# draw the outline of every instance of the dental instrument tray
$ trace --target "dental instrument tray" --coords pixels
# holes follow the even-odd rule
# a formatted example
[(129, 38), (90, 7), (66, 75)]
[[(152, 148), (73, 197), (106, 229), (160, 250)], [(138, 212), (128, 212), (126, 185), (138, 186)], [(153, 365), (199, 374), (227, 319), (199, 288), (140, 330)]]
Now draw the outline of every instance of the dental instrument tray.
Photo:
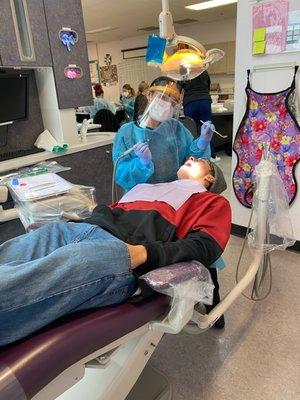
[(66, 192), (71, 189), (72, 185), (68, 182), (59, 176), (53, 173), (47, 173), (41, 175), (25, 177), (26, 178), (15, 178), (11, 180), (7, 184), (9, 188), (15, 195), (20, 201), (26, 201), (35, 200), (47, 197), (54, 196)]

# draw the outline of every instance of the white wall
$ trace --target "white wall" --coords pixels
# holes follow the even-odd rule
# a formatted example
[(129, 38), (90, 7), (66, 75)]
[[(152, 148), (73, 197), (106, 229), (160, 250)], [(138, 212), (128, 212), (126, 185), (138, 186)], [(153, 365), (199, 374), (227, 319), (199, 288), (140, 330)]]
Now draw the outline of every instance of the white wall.
[[(176, 27), (176, 33), (182, 35), (191, 37), (204, 44), (207, 44), (220, 42), (235, 41), (235, 19), (226, 19), (222, 21), (208, 23), (204, 24), (196, 23), (182, 27)], [(108, 53), (112, 55), (112, 63), (118, 65), (122, 60), (122, 49), (129, 49), (131, 48), (147, 46), (148, 34), (138, 36), (116, 41), (104, 43), (88, 43), (88, 48), (89, 60), (94, 60), (98, 59), (100, 66), (104, 65), (104, 56)], [(117, 86), (107, 87), (104, 88), (104, 94), (107, 99), (113, 101), (118, 101), (119, 99), (120, 89), (118, 85)], [(217, 75), (211, 77), (213, 82), (221, 82), (224, 88), (233, 86), (233, 75)]]
[[(246, 70), (251, 68), (255, 65), (273, 64), (282, 63), (296, 62), (300, 63), (300, 52), (288, 53), (284, 53), (273, 55), (252, 56), (252, 6), (253, 2), (242, 0), (238, 0), (237, 26), (236, 39), (237, 43), (236, 50), (235, 81), (235, 96), (234, 119), (234, 132), (236, 132), (245, 111), (246, 103), (245, 87), (247, 79), (246, 76)], [(253, 74), (251, 80), (253, 88), (260, 92), (275, 92), (281, 90), (290, 86), (294, 70), (290, 69), (273, 69), (275, 70), (258, 71)], [(250, 211), (240, 204), (232, 192), (232, 199), (231, 203), (233, 212), (233, 223), (247, 227)], [(296, 240), (300, 240), (300, 193), (298, 188), (298, 193), (290, 210)], [(298, 73), (297, 86), (297, 91), (298, 103), (300, 96), (300, 73)], [(300, 164), (296, 168), (296, 178), (300, 187)], [(236, 165), (236, 157), (234, 153), (232, 160), (232, 172)]]

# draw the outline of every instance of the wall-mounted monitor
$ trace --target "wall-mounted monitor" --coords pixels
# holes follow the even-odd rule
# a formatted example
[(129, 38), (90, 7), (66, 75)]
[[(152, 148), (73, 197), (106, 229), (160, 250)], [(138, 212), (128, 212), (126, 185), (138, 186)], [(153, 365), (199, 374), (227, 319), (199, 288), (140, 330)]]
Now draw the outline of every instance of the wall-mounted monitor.
[(29, 78), (27, 74), (13, 72), (0, 72), (0, 125), (8, 124), (14, 121), (20, 120), (27, 119), (28, 115), (28, 96)]

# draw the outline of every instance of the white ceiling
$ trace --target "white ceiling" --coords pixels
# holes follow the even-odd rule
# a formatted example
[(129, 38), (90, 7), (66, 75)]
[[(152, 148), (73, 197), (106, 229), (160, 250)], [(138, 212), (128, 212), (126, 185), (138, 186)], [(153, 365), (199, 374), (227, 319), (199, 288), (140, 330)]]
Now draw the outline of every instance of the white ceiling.
[[(144, 34), (149, 34), (153, 32), (140, 31), (137, 29), (148, 26), (158, 26), (158, 16), (161, 11), (161, 0), (82, 0), (83, 11), (86, 31), (89, 31), (107, 27), (118, 28), (113, 30), (91, 34), (87, 34), (87, 40), (97, 42), (106, 42)], [(174, 21), (188, 18), (195, 19), (200, 22), (211, 22), (236, 17), (236, 4), (211, 9), (203, 11), (196, 11), (185, 9), (184, 6), (201, 2), (201, 0), (170, 0), (170, 8)], [(178, 26), (184, 27), (192, 24), (183, 25), (175, 24), (175, 32)]]

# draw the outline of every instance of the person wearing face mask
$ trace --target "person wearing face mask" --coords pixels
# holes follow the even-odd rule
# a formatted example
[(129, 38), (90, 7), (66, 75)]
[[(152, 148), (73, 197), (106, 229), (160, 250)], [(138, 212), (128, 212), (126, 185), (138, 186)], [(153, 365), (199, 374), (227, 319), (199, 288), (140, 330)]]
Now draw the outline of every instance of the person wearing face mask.
[(211, 154), (209, 145), (213, 132), (214, 126), (209, 123), (202, 126), (200, 138), (194, 139), (189, 130), (173, 116), (178, 116), (181, 97), (181, 86), (172, 79), (167, 77), (159, 77), (153, 81), (150, 87), (145, 93), (148, 103), (144, 113), (137, 122), (129, 122), (120, 128), (115, 138), (113, 148), (113, 162), (115, 163), (123, 153), (133, 147), (132, 151), (126, 156), (120, 159), (116, 168), (116, 183), (126, 191), (141, 183), (152, 183), (169, 182), (176, 179), (176, 172), (189, 156), (209, 159)]
[(121, 103), (124, 107), (125, 111), (130, 119), (131, 120), (133, 120), (134, 112), (135, 96), (135, 92), (133, 88), (128, 84), (124, 84), (122, 88), (122, 93), (120, 97), (120, 101)]
[(87, 106), (85, 107), (85, 111), (89, 114), (91, 119), (94, 119), (95, 116), (99, 110), (106, 109), (110, 111), (114, 114), (116, 113), (116, 108), (113, 104), (108, 101), (104, 99), (104, 93), (101, 84), (96, 84), (93, 86), (95, 97), (93, 101), (93, 105), (91, 106)]

